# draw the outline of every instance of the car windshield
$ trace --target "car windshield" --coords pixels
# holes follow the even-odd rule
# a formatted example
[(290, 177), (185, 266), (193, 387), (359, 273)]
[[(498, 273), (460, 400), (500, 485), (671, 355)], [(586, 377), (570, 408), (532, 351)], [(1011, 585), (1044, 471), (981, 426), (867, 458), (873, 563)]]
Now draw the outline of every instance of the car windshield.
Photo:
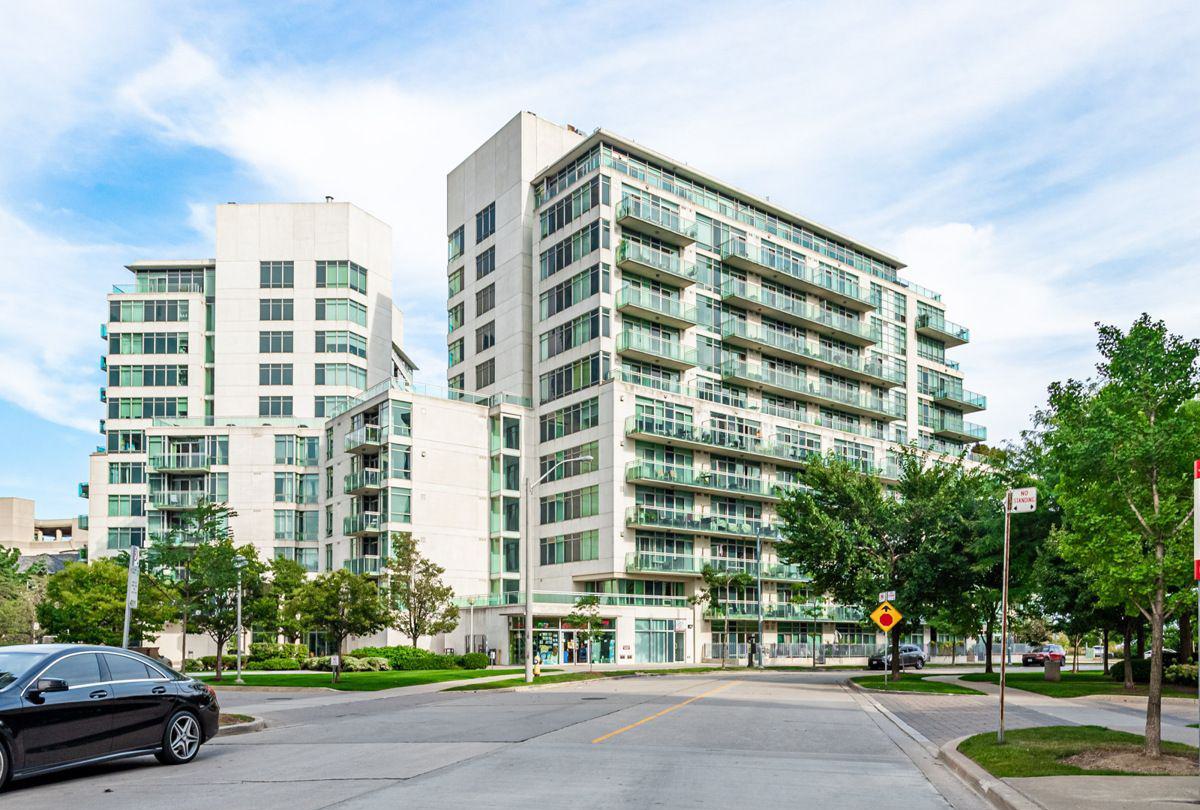
[(6, 652), (0, 651), (0, 689), (4, 689), (30, 671), (44, 656), (38, 653), (26, 652)]

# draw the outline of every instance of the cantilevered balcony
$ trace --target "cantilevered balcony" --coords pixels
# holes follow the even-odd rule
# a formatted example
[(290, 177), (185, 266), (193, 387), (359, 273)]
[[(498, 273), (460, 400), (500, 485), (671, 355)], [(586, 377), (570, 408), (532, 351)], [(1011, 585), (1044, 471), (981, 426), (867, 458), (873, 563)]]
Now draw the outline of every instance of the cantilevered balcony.
[(365, 425), (352, 431), (345, 437), (344, 448), (346, 452), (355, 453), (369, 453), (378, 450), (387, 440), (387, 430), (377, 425)]
[(679, 329), (683, 329), (696, 325), (695, 308), (686, 306), (677, 298), (668, 296), (626, 283), (619, 290), (616, 297), (616, 309), (623, 313), (632, 315), (642, 319)]
[(765, 441), (759, 438), (724, 430), (715, 430), (708, 427), (678, 420), (646, 416), (631, 416), (626, 419), (626, 435), (654, 442), (751, 460), (766, 461), (791, 467), (801, 467), (815, 455), (819, 455), (819, 451), (795, 444), (775, 441)]
[(354, 574), (374, 576), (382, 573), (385, 562), (380, 556), (363, 556), (350, 558), (344, 561), (343, 568)]
[(205, 491), (165, 491), (151, 492), (150, 499), (151, 505), (154, 509), (163, 510), (185, 510), (194, 508), (207, 496)]
[(680, 247), (688, 246), (696, 241), (696, 223), (682, 220), (676, 211), (635, 198), (626, 196), (619, 205), (616, 212), (617, 223), (624, 229), (633, 230), (654, 237), (660, 241)]
[(722, 328), (722, 339), (727, 343), (801, 362), (807, 365), (825, 369), (846, 377), (886, 387), (903, 385), (905, 381), (903, 372), (891, 365), (885, 365), (881, 359), (867, 361), (853, 354), (815, 343), (774, 330), (748, 323), (738, 318), (726, 318)]
[(933, 397), (934, 401), (965, 413), (971, 413), (985, 410), (987, 406), (987, 396), (964, 389), (960, 386), (943, 386), (935, 390)]
[[(782, 602), (760, 602), (747, 601), (723, 601), (720, 618), (743, 620), (756, 619), (761, 608), (763, 619), (774, 620), (826, 621), (843, 622), (858, 622), (862, 620), (861, 612), (844, 606), (825, 603), (815, 603), (797, 604)], [(706, 610), (705, 618), (713, 618), (715, 614), (712, 610)]]
[(765, 537), (774, 538), (778, 536), (777, 524), (763, 519), (732, 515), (718, 515), (669, 509), (646, 505), (628, 507), (626, 514), (626, 525), (630, 527), (678, 531), (684, 533), (731, 537)]
[(917, 333), (943, 342), (946, 347), (954, 347), (964, 345), (970, 341), (970, 332), (967, 328), (946, 320), (942, 317), (927, 313), (918, 314), (915, 327)]
[(624, 330), (619, 334), (616, 344), (616, 349), (619, 354), (632, 359), (678, 370), (696, 366), (696, 351), (694, 347), (683, 346), (679, 342), (646, 333)]
[(344, 493), (352, 495), (361, 494), (378, 490), (385, 486), (380, 469), (366, 468), (359, 471), (344, 475)]
[(854, 281), (840, 278), (834, 273), (815, 268), (806, 262), (797, 260), (783, 253), (772, 250), (765, 244), (754, 245), (744, 238), (733, 237), (720, 246), (721, 259), (725, 264), (755, 273), (762, 277), (821, 297), (845, 307), (863, 312), (874, 309), (867, 292)]
[(684, 264), (678, 253), (664, 251), (639, 243), (622, 240), (616, 251), (616, 262), (619, 268), (673, 287), (685, 287), (695, 283), (695, 266)]
[(867, 391), (855, 391), (822, 384), (804, 376), (761, 365), (754, 365), (731, 358), (722, 365), (722, 378), (748, 386), (789, 397), (799, 398), (877, 419), (890, 420), (903, 418), (903, 412), (889, 399), (874, 396)]
[(643, 460), (629, 463), (626, 468), (626, 481), (632, 483), (643, 483), (653, 485), (668, 485), (672, 488), (682, 490), (715, 493), (754, 499), (775, 499), (772, 488), (760, 478), (695, 468), (689, 465), (679, 465), (653, 461)]
[[(759, 562), (751, 560), (658, 552), (643, 551), (626, 553), (626, 573), (685, 575), (700, 575), (706, 566), (717, 570), (742, 571), (757, 577), (759, 571)], [(762, 565), (762, 576), (764, 580), (779, 581), (805, 582), (811, 579), (801, 572), (800, 567), (776, 562), (767, 562)]]
[(962, 442), (979, 442), (986, 441), (987, 431), (984, 426), (966, 421), (958, 417), (943, 414), (942, 417), (936, 420), (933, 430), (934, 435)]
[(157, 454), (153, 454), (148, 457), (149, 466), (153, 471), (174, 473), (197, 472), (204, 472), (210, 470), (211, 462), (207, 453), (199, 452), (168, 452)]
[(871, 328), (867, 321), (844, 316), (807, 302), (798, 300), (766, 288), (737, 279), (726, 279), (721, 288), (723, 300), (753, 311), (858, 346), (865, 346), (881, 342), (880, 330)]
[(344, 517), (343, 522), (343, 534), (350, 536), (360, 536), (377, 534), (381, 533), (381, 517), (379, 512), (372, 512), (368, 511)]

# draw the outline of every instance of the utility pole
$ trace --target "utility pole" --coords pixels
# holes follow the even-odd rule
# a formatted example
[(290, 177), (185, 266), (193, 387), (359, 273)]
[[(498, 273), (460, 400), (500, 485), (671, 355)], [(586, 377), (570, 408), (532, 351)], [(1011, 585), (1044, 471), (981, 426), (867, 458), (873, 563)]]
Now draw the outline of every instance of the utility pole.
[(127, 576), (127, 591), (125, 603), (123, 629), (122, 648), (129, 649), (132, 610), (137, 607), (140, 577), (139, 561), (140, 557), (140, 546), (132, 545), (129, 550), (129, 564)]
[(243, 685), (244, 681), (242, 676), (243, 646), (242, 598), (243, 586), (243, 571), (247, 563), (246, 559), (240, 555), (234, 557), (234, 563), (237, 573), (236, 618), (236, 661), (237, 675), (234, 684)]

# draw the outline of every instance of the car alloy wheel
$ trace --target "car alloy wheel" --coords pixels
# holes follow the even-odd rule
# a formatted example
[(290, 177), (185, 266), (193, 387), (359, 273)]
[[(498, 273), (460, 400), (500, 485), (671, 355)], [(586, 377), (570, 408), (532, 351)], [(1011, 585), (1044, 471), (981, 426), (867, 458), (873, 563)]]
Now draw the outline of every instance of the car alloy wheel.
[(182, 713), (175, 718), (170, 727), (168, 742), (172, 754), (177, 761), (186, 761), (195, 756), (200, 744), (200, 732), (199, 725), (195, 717), (189, 713)]

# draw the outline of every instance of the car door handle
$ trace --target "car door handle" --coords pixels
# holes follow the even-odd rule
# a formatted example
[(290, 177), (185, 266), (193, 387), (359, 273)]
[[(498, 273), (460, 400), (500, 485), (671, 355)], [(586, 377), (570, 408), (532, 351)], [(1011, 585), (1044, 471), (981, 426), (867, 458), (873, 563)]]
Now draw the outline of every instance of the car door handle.
[(108, 696), (108, 690), (93, 690), (88, 696), (93, 699), (98, 699), (103, 698)]
[(165, 686), (157, 686), (152, 689), (152, 693), (156, 695), (160, 695), (165, 694), (167, 690)]

